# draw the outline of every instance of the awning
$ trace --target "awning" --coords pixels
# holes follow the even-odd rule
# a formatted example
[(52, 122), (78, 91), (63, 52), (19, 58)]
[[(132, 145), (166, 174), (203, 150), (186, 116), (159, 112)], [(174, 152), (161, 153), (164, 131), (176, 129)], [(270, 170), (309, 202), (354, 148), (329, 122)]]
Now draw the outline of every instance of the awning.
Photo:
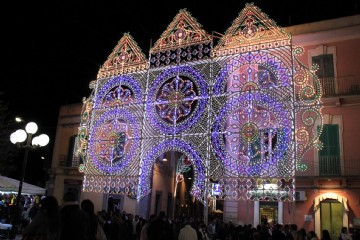
[[(0, 176), (0, 191), (3, 192), (9, 192), (16, 193), (18, 192), (19, 184), (19, 180), (14, 179), (3, 176)], [(23, 182), (22, 190), (22, 194), (37, 195), (44, 195), (47, 189)]]

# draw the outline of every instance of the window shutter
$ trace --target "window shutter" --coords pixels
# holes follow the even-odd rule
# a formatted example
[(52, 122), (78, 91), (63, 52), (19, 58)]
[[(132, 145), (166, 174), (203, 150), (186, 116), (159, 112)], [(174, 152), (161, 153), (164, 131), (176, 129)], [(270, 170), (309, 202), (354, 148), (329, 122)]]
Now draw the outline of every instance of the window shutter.
[(325, 54), (321, 56), (323, 56), (323, 60), (324, 78), (330, 78), (334, 77), (334, 72), (333, 55), (331, 54)]
[(320, 78), (323, 78), (323, 63), (322, 58), (321, 56), (323, 55), (320, 55), (312, 57), (312, 62), (313, 64), (317, 64), (319, 68), (317, 72), (316, 71), (316, 75)]
[(339, 126), (336, 124), (325, 124), (323, 127), (323, 131), (320, 136), (320, 140), (323, 144), (323, 148), (319, 151), (319, 155), (320, 157), (325, 156), (338, 156), (340, 155), (339, 142)]
[(75, 143), (75, 140), (77, 135), (73, 135), (75, 136), (70, 137), (69, 144), (68, 153), (67, 160), (67, 164), (65, 165), (70, 166), (72, 165), (72, 163), (73, 155)]
[(319, 78), (330, 78), (335, 77), (334, 71), (333, 54), (324, 54), (320, 55), (312, 57), (312, 60), (313, 64), (317, 64), (319, 67), (318, 71), (316, 73)]

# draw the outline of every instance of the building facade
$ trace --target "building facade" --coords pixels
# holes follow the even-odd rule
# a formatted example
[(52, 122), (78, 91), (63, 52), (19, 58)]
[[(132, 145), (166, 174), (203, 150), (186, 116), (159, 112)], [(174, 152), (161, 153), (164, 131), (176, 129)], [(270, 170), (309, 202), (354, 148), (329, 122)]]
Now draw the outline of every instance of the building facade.
[[(341, 226), (355, 227), (360, 216), (359, 198), (360, 171), (357, 147), (359, 143), (360, 128), (357, 123), (360, 116), (360, 49), (360, 16), (355, 16), (289, 27), (283, 30), (274, 25), (253, 5), (248, 4), (214, 48), (214, 39), (203, 31), (189, 13), (182, 9), (150, 51), (150, 63), (146, 59), (128, 34), (122, 38), (99, 72), (97, 80), (92, 82), (93, 94), (81, 104), (63, 106), (60, 111), (48, 191), (60, 199), (65, 191), (75, 191), (80, 199), (92, 198), (98, 210), (113, 207), (146, 216), (164, 210), (171, 216), (182, 214), (207, 214), (211, 201), (221, 205), (224, 221), (259, 224), (263, 218), (276, 223), (296, 223), (298, 227), (316, 231), (319, 236), (322, 229), (327, 229), (337, 237)], [(249, 98), (255, 98), (262, 92), (265, 104), (259, 100), (255, 109), (249, 109)], [(246, 130), (237, 130), (235, 135), (217, 137), (222, 133), (240, 127)], [(135, 126), (127, 123), (140, 120), (149, 123), (150, 127), (145, 129), (140, 124)], [(130, 161), (124, 154), (128, 149), (139, 162)], [(323, 108), (319, 117), (321, 101), (310, 102), (316, 96), (321, 96)], [(313, 71), (307, 71), (300, 62), (307, 66), (317, 65)], [(183, 94), (168, 89), (184, 87)], [(308, 82), (316, 68), (317, 79)], [(166, 104), (155, 105), (151, 102), (166, 100)], [(101, 138), (114, 141), (108, 147)], [(304, 46), (302, 55), (298, 54), (299, 49), (294, 46)], [(227, 105), (228, 99), (243, 99)], [(141, 169), (144, 174), (139, 177), (134, 169)], [(133, 84), (128, 76), (137, 79), (139, 84)], [(163, 120), (146, 116), (159, 114)], [(306, 113), (305, 105), (312, 108), (311, 114)], [(129, 114), (123, 109), (124, 104), (134, 115)], [(93, 100), (95, 96), (103, 96), (101, 101)], [(219, 194), (213, 189), (215, 185), (221, 189)], [(211, 191), (204, 191), (201, 186), (208, 186)], [(209, 95), (208, 84), (214, 86)], [(141, 141), (137, 142), (136, 134), (141, 135)], [(120, 91), (116, 86), (118, 82), (122, 83)], [(202, 106), (216, 106), (214, 110)], [(116, 128), (116, 131), (104, 131), (110, 128)], [(255, 131), (262, 123), (265, 127)], [(198, 143), (203, 146), (190, 148)], [(154, 149), (162, 149), (151, 155)], [(95, 155), (103, 161), (95, 161)], [(284, 111), (278, 110), (277, 102)], [(299, 61), (295, 63), (294, 54)], [(321, 88), (316, 86), (317, 80)]]

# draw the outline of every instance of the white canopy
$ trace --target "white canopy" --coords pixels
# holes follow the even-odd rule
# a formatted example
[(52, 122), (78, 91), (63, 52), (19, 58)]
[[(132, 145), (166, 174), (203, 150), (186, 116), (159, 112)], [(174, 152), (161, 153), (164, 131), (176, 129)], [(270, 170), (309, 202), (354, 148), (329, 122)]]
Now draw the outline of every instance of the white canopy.
[[(16, 193), (18, 192), (19, 184), (19, 180), (14, 179), (3, 176), (0, 175), (0, 192), (9, 192)], [(23, 182), (22, 190), (22, 194), (37, 195), (44, 195), (46, 191), (46, 189), (33, 185)]]

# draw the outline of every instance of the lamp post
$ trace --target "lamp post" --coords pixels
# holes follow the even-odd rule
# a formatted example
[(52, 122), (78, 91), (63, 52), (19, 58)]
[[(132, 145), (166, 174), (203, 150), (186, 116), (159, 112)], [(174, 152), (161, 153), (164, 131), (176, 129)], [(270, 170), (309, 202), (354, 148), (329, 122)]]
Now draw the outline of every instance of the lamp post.
[(16, 230), (16, 227), (18, 223), (18, 217), (20, 208), (19, 207), (20, 203), (23, 184), (24, 179), (26, 170), (28, 155), (30, 149), (34, 149), (45, 146), (49, 143), (49, 138), (46, 134), (42, 134), (38, 136), (34, 137), (32, 136), (37, 132), (38, 128), (37, 124), (33, 122), (30, 122), (26, 125), (25, 130), (19, 129), (14, 132), (10, 135), (10, 141), (15, 144), (20, 148), (24, 148), (25, 150), (24, 157), (22, 165), (21, 177), (19, 181), (18, 194), (16, 199), (16, 203), (12, 219), (12, 231)]

